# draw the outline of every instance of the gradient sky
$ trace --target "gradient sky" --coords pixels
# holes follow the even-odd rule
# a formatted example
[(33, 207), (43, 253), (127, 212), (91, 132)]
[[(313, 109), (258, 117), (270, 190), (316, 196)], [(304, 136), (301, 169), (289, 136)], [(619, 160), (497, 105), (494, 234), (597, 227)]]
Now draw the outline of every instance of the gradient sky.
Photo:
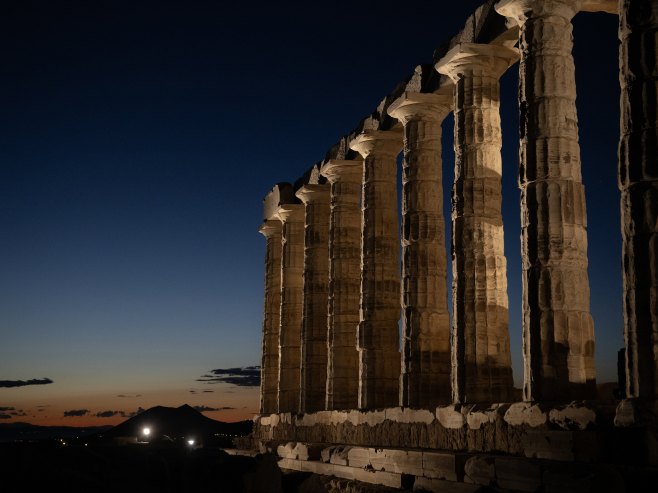
[[(144, 1), (45, 2), (25, 0), (4, 6), (0, 27), (2, 54), (0, 74), (0, 382), (49, 378), (54, 383), (0, 388), (0, 422), (28, 421), (39, 424), (114, 424), (141, 407), (185, 404), (221, 409), (205, 413), (222, 421), (248, 418), (258, 410), (258, 387), (195, 381), (210, 370), (260, 364), (264, 241), (257, 231), (262, 219), (261, 199), (276, 181), (294, 181), (419, 64), (431, 62), (433, 49), (453, 36), (480, 2), (377, 1), (290, 2)], [(616, 179), (618, 128), (617, 17), (582, 13), (574, 19), (581, 148), (589, 216), (589, 248), (592, 309), (596, 329), (599, 382), (615, 380), (616, 351), (622, 346), (619, 195)], [(518, 167), (517, 69), (513, 68), (502, 79), (504, 209), (510, 304), (510, 326), (516, 383), (521, 384), (520, 264)], [(453, 182), (452, 118), (444, 123), (444, 184)]]

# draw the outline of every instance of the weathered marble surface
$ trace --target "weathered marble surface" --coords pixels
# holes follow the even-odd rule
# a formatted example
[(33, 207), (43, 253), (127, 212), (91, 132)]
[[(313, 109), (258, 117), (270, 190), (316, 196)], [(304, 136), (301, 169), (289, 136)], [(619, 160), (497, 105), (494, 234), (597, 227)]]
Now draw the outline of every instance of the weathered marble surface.
[(508, 324), (507, 276), (502, 211), (502, 177), (500, 103), (499, 77), (519, 58), (517, 50), (501, 46), (466, 43), (461, 43), (448, 52), (436, 65), (436, 69), (452, 78), (455, 84), (455, 180), (453, 188), (452, 212), (453, 309), (454, 316), (452, 341), (453, 357), (452, 389), (454, 402), (486, 402), (511, 400), (513, 384)]
[(400, 132), (386, 131), (368, 131), (361, 134), (350, 143), (350, 147), (361, 154), (364, 159), (363, 167), (361, 264), (362, 268), (360, 306), (360, 320), (358, 328), (359, 372), (359, 408), (364, 409), (397, 405), (399, 398), (400, 355), (399, 348), (400, 287), (398, 218), (397, 209), (397, 158), (402, 146), (402, 136)]
[(402, 304), (403, 316), (402, 341), (402, 367), (400, 383), (400, 404), (415, 407), (434, 407), (441, 403), (449, 403), (451, 398), (450, 377), (450, 317), (447, 304), (447, 268), (443, 206), (441, 148), (441, 123), (451, 110), (453, 102), (451, 95), (423, 94), (407, 92), (389, 106), (388, 113), (402, 122), (404, 127), (404, 156), (402, 178)]
[(268, 220), (259, 228), (259, 232), (265, 236), (266, 240), (265, 273), (264, 300), (264, 314), (262, 334), (262, 352), (261, 375), (260, 406), (261, 413), (270, 413), (277, 412), (279, 359), (279, 336), (281, 297), (281, 241), (282, 226), (280, 220)]
[(313, 412), (325, 409), (325, 401), (327, 374), (327, 308), (329, 273), (329, 184), (308, 184), (297, 190), (296, 195), (305, 205), (303, 290), (304, 294), (302, 318), (301, 342), (300, 412)]
[(580, 0), (503, 0), (496, 5), (496, 11), (518, 22), (521, 57), (519, 72), (520, 123), (521, 127), (520, 158), (521, 216), (522, 220), (524, 393), (526, 400), (549, 401), (594, 397), (596, 388), (594, 354), (594, 328), (589, 306), (589, 292), (585, 191), (582, 183), (576, 105), (576, 89), (571, 20), (581, 6)]
[(621, 191), (621, 215), (623, 246), (624, 337), (626, 349), (626, 392), (628, 397), (658, 398), (658, 136), (656, 100), (658, 93), (658, 3), (650, 0), (621, 0), (620, 5), (620, 41), (621, 125), (619, 151), (619, 184)]
[(361, 160), (343, 160), (331, 159), (322, 168), (322, 173), (331, 184), (329, 235), (328, 349), (326, 404), (326, 409), (355, 409), (358, 405), (359, 375), (359, 354), (357, 350), (357, 328), (359, 323), (361, 243), (360, 204), (361, 184), (363, 172), (363, 164)]
[(282, 224), (281, 291), (281, 297), (279, 345), (279, 357), (278, 408), (279, 412), (298, 412), (300, 402), (301, 340), (303, 297), (304, 234), (304, 206), (300, 204), (289, 204), (278, 207), (277, 216)]

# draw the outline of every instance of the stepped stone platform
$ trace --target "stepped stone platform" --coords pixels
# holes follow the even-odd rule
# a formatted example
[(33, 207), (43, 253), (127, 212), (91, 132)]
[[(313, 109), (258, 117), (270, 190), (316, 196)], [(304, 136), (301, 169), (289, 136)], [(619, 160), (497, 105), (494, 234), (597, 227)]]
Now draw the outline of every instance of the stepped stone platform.
[(482, 486), (507, 491), (644, 491), (654, 490), (658, 483), (658, 443), (655, 424), (636, 402), (626, 400), (619, 403), (574, 402), (561, 405), (534, 404), (529, 402), (439, 406), (434, 411), (398, 407), (369, 411), (323, 411), (306, 414), (283, 413), (256, 416), (251, 447), (261, 452), (277, 454), (281, 469), (306, 472), (415, 491), (478, 491)]

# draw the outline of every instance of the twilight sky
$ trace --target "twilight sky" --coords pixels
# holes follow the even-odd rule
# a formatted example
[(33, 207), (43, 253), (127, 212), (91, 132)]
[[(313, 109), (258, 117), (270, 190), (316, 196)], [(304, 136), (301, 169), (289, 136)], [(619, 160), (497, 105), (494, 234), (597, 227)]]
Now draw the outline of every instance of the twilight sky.
[[(4, 7), (0, 27), (0, 108), (0, 422), (27, 421), (39, 424), (115, 424), (142, 407), (189, 404), (205, 409), (208, 416), (226, 421), (248, 418), (258, 410), (258, 391), (245, 368), (260, 363), (264, 240), (256, 231), (262, 220), (261, 199), (276, 181), (294, 181), (419, 64), (431, 62), (433, 49), (454, 35), (480, 2), (377, 1), (289, 2), (150, 1), (53, 2), (24, 0)], [(574, 19), (581, 148), (589, 217), (589, 249), (592, 310), (596, 329), (599, 382), (615, 380), (616, 352), (622, 345), (619, 201), (616, 178), (618, 127), (617, 22), (615, 15), (582, 13)], [(517, 385), (521, 383), (520, 266), (518, 163), (517, 71), (515, 66), (502, 79), (504, 209), (514, 372)], [(444, 123), (445, 210), (449, 213), (449, 186), (453, 181), (452, 118)]]

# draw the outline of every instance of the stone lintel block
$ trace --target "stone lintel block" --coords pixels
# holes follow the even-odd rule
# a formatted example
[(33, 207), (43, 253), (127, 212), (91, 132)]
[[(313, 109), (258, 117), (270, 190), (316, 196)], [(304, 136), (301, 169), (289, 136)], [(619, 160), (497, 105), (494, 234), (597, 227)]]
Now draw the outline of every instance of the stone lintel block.
[(464, 473), (464, 466), (467, 456), (463, 454), (459, 454), (438, 452), (432, 452), (422, 451), (422, 460), (423, 476), (428, 478), (441, 479), (452, 481), (458, 481), (463, 479)]
[(507, 404), (492, 404), (489, 406), (484, 407), (481, 405), (476, 404), (465, 407), (466, 415), (466, 421), (469, 429), (474, 430), (479, 430), (483, 425), (492, 424), (499, 420), (503, 419), (505, 414), (511, 405)]
[(283, 458), (278, 461), (279, 468), (283, 469), (301, 471), (302, 469), (302, 461), (297, 460), (293, 459)]
[(351, 467), (360, 468), (370, 467), (370, 453), (369, 448), (363, 447), (351, 447), (346, 450), (347, 454), (347, 465)]
[(504, 415), (505, 422), (512, 426), (527, 425), (534, 428), (546, 425), (548, 420), (548, 413), (541, 408), (539, 404), (528, 402), (512, 403)]
[(383, 471), (377, 471), (362, 469), (354, 469), (354, 480), (387, 486), (393, 488), (402, 488), (402, 477), (400, 474)]
[(414, 92), (404, 92), (401, 96), (390, 104), (387, 111), (389, 115), (400, 120), (404, 124), (413, 119), (427, 119), (434, 120), (439, 122), (443, 120), (452, 109), (454, 102), (454, 98), (451, 94), (418, 93)]
[(416, 477), (413, 487), (413, 491), (417, 491), (439, 493), (475, 493), (480, 492), (482, 487), (477, 484), (461, 483), (439, 479), (420, 477)]
[(555, 460), (560, 461), (571, 461), (575, 460), (573, 448), (573, 433), (566, 431), (554, 431), (545, 430), (541, 431), (529, 431), (523, 434), (521, 439), (524, 456), (530, 458)]
[(597, 413), (593, 406), (587, 404), (581, 401), (575, 401), (565, 406), (559, 406), (549, 411), (549, 421), (553, 424), (565, 430), (584, 430), (594, 425), (597, 419)]
[(518, 49), (499, 45), (470, 43), (460, 43), (455, 46), (442, 58), (436, 63), (435, 68), (438, 72), (448, 76), (455, 82), (462, 78), (464, 74), (476, 69), (483, 71), (497, 79), (513, 64), (517, 62), (520, 57)]
[(302, 460), (315, 460), (320, 458), (320, 453), (323, 447), (315, 445), (311, 445), (299, 442), (288, 442), (278, 446), (276, 450), (278, 456), (282, 458)]
[(422, 452), (410, 450), (384, 449), (369, 448), (370, 464), (375, 471), (386, 471), (401, 474), (408, 474), (416, 476), (423, 475), (423, 459)]
[(435, 414), (428, 410), (397, 407), (392, 408), (388, 408), (384, 410), (385, 415), (385, 419), (399, 423), (418, 423), (431, 424), (435, 419)]
[(460, 429), (465, 425), (466, 421), (461, 409), (461, 405), (457, 404), (441, 407), (437, 407), (436, 412), (436, 417), (439, 422), (444, 428), (453, 429)]

